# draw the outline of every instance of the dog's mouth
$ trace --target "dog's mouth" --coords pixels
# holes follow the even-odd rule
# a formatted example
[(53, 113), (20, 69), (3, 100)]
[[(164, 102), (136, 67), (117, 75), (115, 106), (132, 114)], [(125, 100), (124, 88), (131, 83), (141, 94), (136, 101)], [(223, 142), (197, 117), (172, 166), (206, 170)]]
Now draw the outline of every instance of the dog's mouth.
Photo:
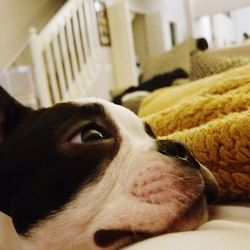
[(184, 214), (178, 218), (172, 223), (170, 225), (166, 225), (166, 228), (157, 232), (152, 232), (140, 230), (134, 230), (136, 231), (121, 229), (101, 229), (95, 232), (94, 237), (94, 241), (97, 246), (101, 248), (110, 249), (119, 249), (128, 245), (136, 243), (143, 240), (164, 234), (183, 231), (194, 230), (202, 223), (207, 220), (207, 214), (205, 213), (206, 209), (206, 203), (204, 198), (200, 197)]
[(98, 247), (105, 248), (115, 245), (117, 246), (114, 248), (122, 247), (148, 238), (152, 236), (148, 233), (138, 231), (120, 230), (99, 230), (95, 233), (94, 237), (95, 243)]

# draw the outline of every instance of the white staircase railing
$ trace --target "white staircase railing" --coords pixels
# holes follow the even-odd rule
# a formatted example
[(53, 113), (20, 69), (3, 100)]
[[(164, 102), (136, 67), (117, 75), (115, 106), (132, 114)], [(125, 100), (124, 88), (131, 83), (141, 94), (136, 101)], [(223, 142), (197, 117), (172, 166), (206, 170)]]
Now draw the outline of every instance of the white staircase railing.
[(36, 86), (40, 105), (44, 107), (50, 106), (57, 102), (69, 100), (76, 97), (84, 96), (88, 94), (88, 90), (98, 74), (100, 69), (98, 61), (100, 49), (94, 5), (94, 1), (90, 0), (69, 0), (59, 11), (44, 28), (39, 34), (34, 27), (30, 29), (30, 45), (33, 63)]

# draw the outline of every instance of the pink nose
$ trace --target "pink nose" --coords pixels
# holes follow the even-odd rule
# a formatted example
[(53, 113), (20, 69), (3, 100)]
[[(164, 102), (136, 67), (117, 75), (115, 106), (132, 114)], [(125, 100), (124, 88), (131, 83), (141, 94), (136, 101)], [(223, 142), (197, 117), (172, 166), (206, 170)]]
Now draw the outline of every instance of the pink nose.
[(158, 163), (158, 164), (148, 168), (142, 172), (138, 174), (137, 178), (136, 178), (131, 191), (132, 195), (138, 198), (144, 202), (154, 204), (163, 204), (168, 202), (174, 198), (176, 199), (176, 196), (180, 196), (178, 194), (178, 190), (183, 189), (183, 183), (182, 178), (178, 178), (172, 173), (166, 170), (169, 166), (162, 163)]

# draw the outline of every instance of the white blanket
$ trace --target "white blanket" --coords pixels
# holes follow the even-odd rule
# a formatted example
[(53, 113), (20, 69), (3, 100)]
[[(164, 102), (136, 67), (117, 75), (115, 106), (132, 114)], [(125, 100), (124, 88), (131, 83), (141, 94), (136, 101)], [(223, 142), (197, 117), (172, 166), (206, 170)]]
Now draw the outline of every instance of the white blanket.
[(250, 204), (241, 204), (243, 205), (231, 206), (214, 206), (210, 207), (210, 220), (206, 223), (199, 227), (197, 231), (168, 234), (153, 238), (147, 240), (133, 245), (125, 249), (128, 250), (202, 250), (250, 250)]

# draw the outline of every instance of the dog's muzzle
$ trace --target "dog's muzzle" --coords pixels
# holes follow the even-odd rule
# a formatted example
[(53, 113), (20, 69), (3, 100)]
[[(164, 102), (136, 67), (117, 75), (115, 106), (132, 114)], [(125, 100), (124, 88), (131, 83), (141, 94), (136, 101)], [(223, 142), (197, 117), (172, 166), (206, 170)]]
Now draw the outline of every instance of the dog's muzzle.
[(219, 193), (219, 189), (217, 183), (215, 179), (209, 171), (202, 164), (197, 161), (191, 153), (188, 148), (185, 144), (178, 141), (172, 140), (160, 140), (156, 142), (158, 146), (158, 151), (163, 154), (169, 156), (174, 157), (179, 161), (180, 161), (183, 167), (190, 167), (199, 171), (200, 171), (205, 183), (205, 188), (204, 192), (206, 196), (207, 200), (208, 203), (212, 203), (216, 201), (218, 197)]
[[(94, 233), (94, 242), (99, 247), (111, 249), (118, 249), (118, 246), (122, 246), (165, 233), (193, 230), (207, 220), (207, 208), (206, 203), (214, 202), (217, 198), (218, 192), (218, 187), (214, 178), (210, 172), (195, 159), (185, 144), (176, 141), (168, 140), (157, 140), (157, 152), (148, 152), (152, 156), (146, 155), (147, 152), (142, 152), (137, 161), (131, 168), (132, 170), (139, 166), (132, 176), (131, 181), (127, 177), (128, 185), (128, 195), (132, 195), (131, 203), (126, 205), (128, 210), (123, 212), (124, 202), (121, 207), (117, 207), (116, 212), (120, 209), (125, 217), (115, 225), (110, 225), (107, 221), (107, 226), (103, 225), (98, 228)], [(135, 206), (137, 206), (137, 213), (133, 212)], [(138, 218), (134, 215), (138, 213)], [(140, 219), (142, 213), (144, 217)], [(126, 180), (123, 185), (126, 186)]]

